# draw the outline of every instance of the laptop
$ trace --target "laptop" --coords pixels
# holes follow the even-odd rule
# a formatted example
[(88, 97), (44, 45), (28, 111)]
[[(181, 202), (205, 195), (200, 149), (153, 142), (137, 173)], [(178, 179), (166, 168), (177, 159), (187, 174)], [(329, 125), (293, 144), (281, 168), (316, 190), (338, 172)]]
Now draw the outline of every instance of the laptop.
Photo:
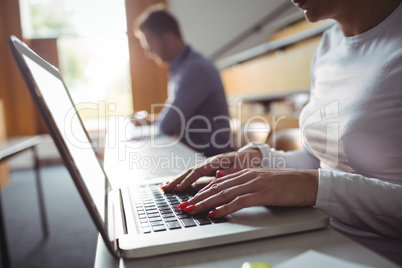
[(142, 182), (112, 190), (109, 179), (91, 145), (90, 140), (58, 69), (46, 62), (15, 36), (10, 36), (11, 50), (30, 92), (31, 96), (45, 123), (77, 188), (88, 211), (108, 249), (115, 257), (140, 258), (206, 247), (214, 246), (323, 228), (328, 225), (328, 215), (314, 208), (276, 208), (259, 206), (243, 209), (222, 219), (212, 219), (203, 214), (192, 216), (177, 209), (177, 205), (190, 198), (193, 193), (164, 194), (159, 187), (167, 178), (149, 180), (133, 179), (133, 181)]

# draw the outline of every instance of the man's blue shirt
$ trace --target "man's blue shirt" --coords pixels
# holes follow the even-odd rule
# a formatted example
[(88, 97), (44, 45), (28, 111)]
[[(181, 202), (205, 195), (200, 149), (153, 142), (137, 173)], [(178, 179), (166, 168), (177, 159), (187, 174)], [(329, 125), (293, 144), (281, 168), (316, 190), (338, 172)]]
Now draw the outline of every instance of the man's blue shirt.
[(213, 63), (197, 52), (193, 50), (190, 46), (186, 46), (169, 66), (170, 74), (168, 88), (168, 99), (158, 118), (157, 123), (162, 133), (170, 135), (177, 135), (182, 142), (207, 156), (215, 155), (233, 150), (232, 143), (232, 136), (229, 121), (228, 107), (224, 90), (219, 73)]

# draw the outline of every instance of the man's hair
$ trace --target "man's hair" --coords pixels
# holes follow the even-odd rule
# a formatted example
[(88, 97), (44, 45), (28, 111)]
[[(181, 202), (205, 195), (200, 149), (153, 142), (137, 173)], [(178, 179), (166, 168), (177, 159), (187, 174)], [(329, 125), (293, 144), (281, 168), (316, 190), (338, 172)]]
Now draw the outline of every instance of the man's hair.
[(178, 23), (176, 19), (168, 12), (163, 4), (158, 4), (149, 7), (139, 15), (135, 22), (135, 33), (136, 37), (137, 35), (145, 30), (147, 30), (153, 33), (158, 37), (162, 36), (162, 34), (166, 32), (170, 32), (174, 34), (181, 39), (182, 37)]

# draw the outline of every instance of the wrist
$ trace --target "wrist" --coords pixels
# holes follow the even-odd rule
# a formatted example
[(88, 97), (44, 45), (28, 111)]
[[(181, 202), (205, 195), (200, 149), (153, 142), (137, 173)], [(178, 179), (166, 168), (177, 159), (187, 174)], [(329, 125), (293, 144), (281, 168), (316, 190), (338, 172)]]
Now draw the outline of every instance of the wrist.
[(259, 157), (260, 161), (260, 168), (270, 168), (269, 159), (269, 154), (272, 149), (271, 150), (270, 146), (264, 143), (260, 143), (254, 142), (256, 143), (250, 143), (245, 146), (244, 146), (237, 151), (240, 152), (248, 150), (254, 150), (260, 152), (256, 155)]

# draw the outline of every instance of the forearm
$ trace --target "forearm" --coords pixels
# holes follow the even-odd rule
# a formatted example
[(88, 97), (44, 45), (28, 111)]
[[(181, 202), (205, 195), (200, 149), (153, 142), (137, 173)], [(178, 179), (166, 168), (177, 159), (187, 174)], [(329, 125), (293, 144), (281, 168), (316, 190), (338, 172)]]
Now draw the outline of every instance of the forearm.
[(380, 180), (376, 179), (367, 178), (362, 175), (324, 170), (319, 170), (319, 184), (316, 203), (315, 207), (324, 211), (344, 224), (390, 237), (398, 238), (402, 238), (402, 186), (384, 182)]
[(265, 144), (261, 146), (253, 146), (261, 152), (262, 159), (261, 160), (261, 168), (287, 168), (310, 169), (319, 169), (319, 160), (312, 155), (303, 147), (302, 149), (291, 151), (277, 151)]
[(172, 104), (167, 104), (163, 109), (154, 122), (155, 122), (155, 125), (159, 128), (161, 132), (168, 135), (172, 135), (174, 134), (179, 135), (181, 131), (181, 127), (183, 127), (184, 121), (184, 120), (180, 115), (177, 108), (172, 108)]

